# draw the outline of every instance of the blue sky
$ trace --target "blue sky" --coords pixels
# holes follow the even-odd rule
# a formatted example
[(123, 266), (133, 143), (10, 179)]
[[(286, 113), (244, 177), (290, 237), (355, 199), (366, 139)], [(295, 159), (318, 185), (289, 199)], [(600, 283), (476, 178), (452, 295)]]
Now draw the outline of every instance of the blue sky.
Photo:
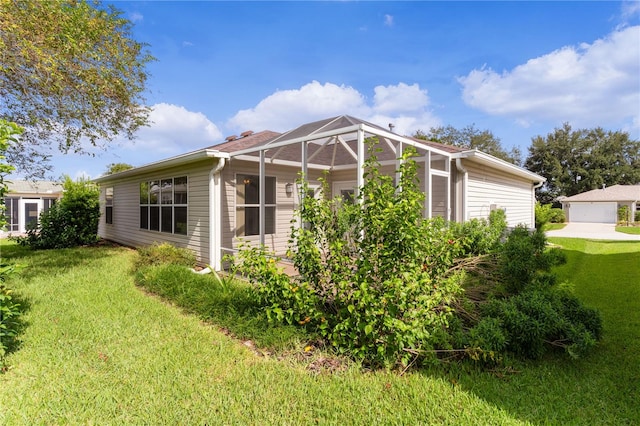
[(111, 162), (125, 162), (137, 166), (222, 142), (226, 136), (249, 130), (285, 131), (310, 121), (347, 113), (383, 126), (394, 122), (396, 132), (406, 134), (440, 125), (474, 126), (492, 131), (507, 149), (517, 145), (526, 153), (533, 137), (547, 134), (567, 121), (575, 128), (601, 127), (627, 131), (635, 138), (640, 138), (640, 5), (639, 1), (611, 2), (350, 2), (139, 2), (113, 2), (134, 24), (134, 38), (149, 44), (149, 50), (158, 60), (150, 65), (148, 104), (153, 107), (151, 126), (140, 131), (136, 142), (119, 141), (106, 151), (95, 151), (95, 157), (54, 155), (54, 175), (98, 177)]

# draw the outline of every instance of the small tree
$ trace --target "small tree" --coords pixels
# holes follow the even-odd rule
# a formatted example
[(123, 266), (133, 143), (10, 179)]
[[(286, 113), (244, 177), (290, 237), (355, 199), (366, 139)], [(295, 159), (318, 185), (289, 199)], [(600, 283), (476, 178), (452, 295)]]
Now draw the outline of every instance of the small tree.
[(75, 182), (67, 176), (63, 184), (64, 192), (63, 198), (46, 212), (42, 213), (37, 223), (27, 230), (27, 236), (18, 241), (23, 244), (38, 249), (64, 248), (96, 243), (98, 238), (97, 234), (100, 215), (99, 200), (99, 190), (96, 185), (85, 179), (81, 179)]

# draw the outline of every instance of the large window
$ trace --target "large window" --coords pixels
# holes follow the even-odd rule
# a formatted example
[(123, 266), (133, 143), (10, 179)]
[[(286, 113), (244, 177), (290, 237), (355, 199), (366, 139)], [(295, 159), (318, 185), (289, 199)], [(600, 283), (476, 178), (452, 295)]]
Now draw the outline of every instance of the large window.
[(113, 224), (113, 187), (107, 187), (105, 190), (105, 222), (108, 224)]
[(164, 179), (142, 182), (140, 185), (140, 229), (186, 235), (187, 233), (187, 195), (188, 191), (187, 176), (174, 178)]
[[(236, 232), (237, 236), (244, 236), (259, 235), (260, 223), (259, 209), (260, 201), (259, 177), (252, 175), (236, 175)], [(265, 234), (271, 234), (275, 233), (276, 192), (276, 181), (275, 177), (265, 177)]]

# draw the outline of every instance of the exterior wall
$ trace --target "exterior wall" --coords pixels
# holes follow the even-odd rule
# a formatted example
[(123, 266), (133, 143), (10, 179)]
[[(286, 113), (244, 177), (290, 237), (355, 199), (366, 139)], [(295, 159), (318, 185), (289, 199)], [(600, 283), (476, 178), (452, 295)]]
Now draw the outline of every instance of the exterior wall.
[(534, 212), (533, 189), (532, 182), (514, 176), (498, 170), (489, 168), (467, 161), (463, 161), (463, 165), (468, 171), (467, 203), (468, 219), (481, 218), (488, 218), (492, 208), (505, 209), (508, 226), (512, 227), (523, 224), (530, 228), (535, 227)]
[[(149, 173), (101, 184), (101, 217), (99, 225), (99, 235), (103, 238), (126, 245), (136, 247), (149, 245), (155, 242), (169, 242), (175, 246), (187, 248), (195, 251), (199, 263), (208, 263), (210, 259), (209, 252), (209, 173), (215, 164), (211, 161), (203, 161), (185, 168), (170, 168), (163, 171)], [(187, 235), (174, 234), (140, 229), (140, 182), (158, 179), (179, 177), (186, 175), (188, 179), (187, 212), (188, 216)], [(113, 224), (105, 224), (105, 190), (108, 186), (113, 188)]]
[[(5, 214), (7, 221), (6, 230), (0, 230), (0, 239), (15, 234), (21, 234), (26, 232), (26, 226), (29, 218), (26, 217), (25, 204), (31, 204), (34, 208), (32, 214), (35, 214), (35, 218), (39, 218), (40, 214), (46, 211), (52, 203), (57, 202), (62, 196), (62, 194), (46, 194), (22, 193), (8, 192), (4, 198), (6, 209)], [(11, 198), (11, 207), (7, 201)]]
[[(265, 177), (276, 177), (276, 194), (275, 233), (265, 235), (265, 246), (279, 255), (284, 255), (288, 247), (291, 229), (291, 220), (298, 205), (298, 199), (295, 182), (301, 169), (294, 167), (269, 164), (268, 160), (265, 164)], [(259, 163), (232, 159), (222, 171), (221, 205), (222, 235), (222, 247), (225, 254), (232, 250), (237, 250), (243, 242), (252, 245), (260, 245), (260, 235), (243, 236), (239, 237), (236, 234), (237, 225), (236, 220), (237, 205), (236, 186), (236, 178), (237, 174), (259, 175)], [(319, 184), (318, 178), (322, 175), (320, 171), (308, 170), (310, 184)], [(294, 192), (290, 195), (285, 192), (287, 184), (293, 184)]]

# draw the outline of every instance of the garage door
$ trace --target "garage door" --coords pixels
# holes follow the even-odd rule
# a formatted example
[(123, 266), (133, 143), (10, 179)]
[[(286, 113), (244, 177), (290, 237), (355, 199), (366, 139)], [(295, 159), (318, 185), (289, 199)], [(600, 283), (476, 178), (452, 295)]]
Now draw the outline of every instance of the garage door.
[(617, 217), (617, 202), (585, 203), (571, 202), (569, 208), (569, 222), (606, 223), (616, 223)]

